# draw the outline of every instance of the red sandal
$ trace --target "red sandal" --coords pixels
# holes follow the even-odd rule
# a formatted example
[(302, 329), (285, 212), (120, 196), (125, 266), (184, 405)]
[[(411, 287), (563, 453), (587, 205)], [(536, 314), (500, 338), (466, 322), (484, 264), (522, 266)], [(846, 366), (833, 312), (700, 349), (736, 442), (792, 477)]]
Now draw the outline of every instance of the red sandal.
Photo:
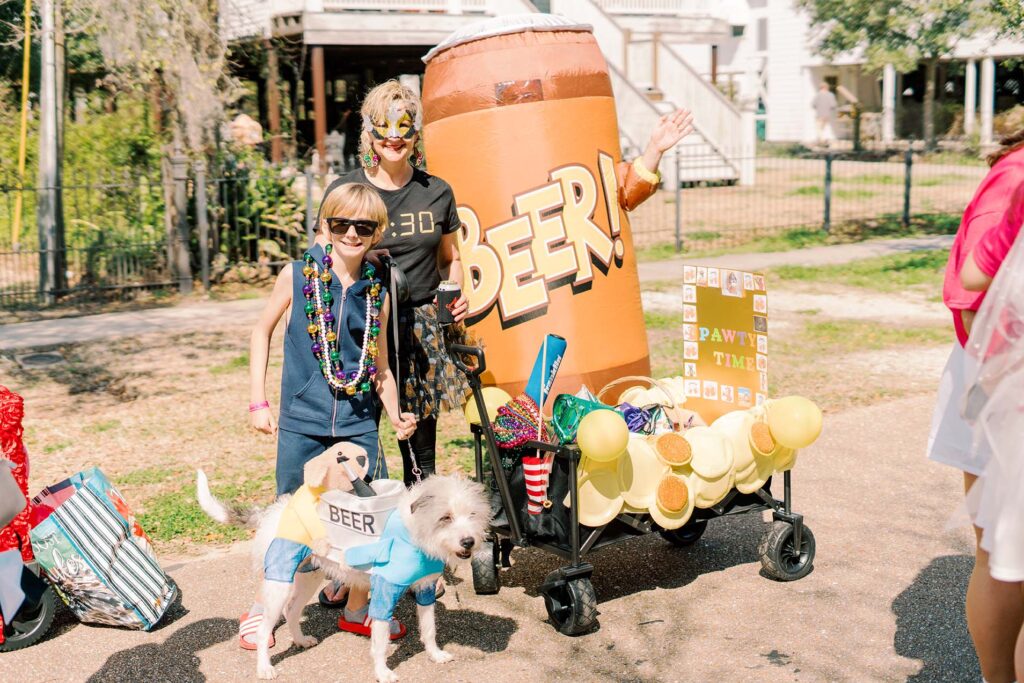
[[(239, 647), (245, 650), (252, 651), (257, 650), (258, 645), (255, 639), (264, 616), (261, 612), (250, 616), (247, 612), (240, 617), (239, 638)], [(269, 649), (275, 647), (276, 643), (273, 632), (270, 637)]]
[[(366, 637), (371, 637), (371, 626), (373, 619), (367, 614), (363, 621), (359, 622), (354, 622), (348, 621), (343, 613), (338, 619), (338, 629)], [(405, 626), (396, 620), (392, 619), (393, 622), (398, 624), (398, 631), (390, 634), (390, 640), (393, 641), (403, 638), (406, 634), (407, 630)]]

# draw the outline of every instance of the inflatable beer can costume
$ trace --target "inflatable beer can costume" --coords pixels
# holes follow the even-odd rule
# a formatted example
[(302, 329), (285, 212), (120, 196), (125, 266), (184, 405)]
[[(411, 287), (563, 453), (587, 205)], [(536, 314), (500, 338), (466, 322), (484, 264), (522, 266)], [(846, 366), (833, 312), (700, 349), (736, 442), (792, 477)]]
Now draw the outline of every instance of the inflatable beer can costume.
[(491, 19), (454, 34), (424, 57), (427, 64), (423, 85), (424, 143), (430, 171), (452, 184), (464, 226), (458, 239), (469, 301), (468, 322), (495, 362), (485, 380), (515, 395), (522, 391), (533, 366), (533, 350), (549, 332), (565, 339), (570, 350), (564, 359), (551, 394), (576, 390), (582, 384), (599, 387), (620, 376), (649, 374), (649, 360), (635, 256), (627, 213), (656, 191), (659, 178), (639, 165), (621, 160), (617, 119), (608, 67), (589, 27), (550, 15), (538, 14)]

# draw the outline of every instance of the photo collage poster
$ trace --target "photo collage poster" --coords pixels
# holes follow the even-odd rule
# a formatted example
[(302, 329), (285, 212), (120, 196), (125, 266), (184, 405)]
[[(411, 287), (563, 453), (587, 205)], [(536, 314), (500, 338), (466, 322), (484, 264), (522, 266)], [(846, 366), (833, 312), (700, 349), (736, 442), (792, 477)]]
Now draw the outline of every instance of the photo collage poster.
[(695, 410), (709, 423), (724, 413), (763, 404), (768, 392), (768, 314), (766, 285), (764, 274), (712, 267), (686, 265), (683, 274), (683, 373), (688, 409)]

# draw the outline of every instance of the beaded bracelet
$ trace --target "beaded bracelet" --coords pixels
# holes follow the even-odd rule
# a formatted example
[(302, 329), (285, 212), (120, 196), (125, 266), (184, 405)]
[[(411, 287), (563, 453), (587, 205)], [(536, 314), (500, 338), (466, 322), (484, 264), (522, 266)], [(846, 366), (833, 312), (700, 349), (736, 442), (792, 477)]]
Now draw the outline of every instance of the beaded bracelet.
[(270, 407), (269, 403), (268, 401), (264, 401), (260, 403), (249, 403), (249, 412), (252, 413)]

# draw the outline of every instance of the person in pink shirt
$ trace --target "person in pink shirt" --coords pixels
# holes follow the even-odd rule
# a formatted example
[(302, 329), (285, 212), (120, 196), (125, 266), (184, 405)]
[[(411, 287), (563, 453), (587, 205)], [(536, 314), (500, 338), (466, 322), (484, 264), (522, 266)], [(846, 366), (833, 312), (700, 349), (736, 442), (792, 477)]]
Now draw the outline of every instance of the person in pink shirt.
[[(984, 291), (972, 291), (961, 283), (961, 273), (977, 266), (969, 256), (983, 240), (982, 260), (997, 253), (1006, 235), (991, 230), (999, 226), (1006, 215), (1015, 192), (1024, 180), (1024, 129), (1002, 141), (1001, 148), (989, 156), (990, 170), (977, 189), (966, 209), (950, 252), (943, 285), (943, 300), (952, 313), (956, 339), (941, 378), (928, 446), (929, 459), (963, 470), (965, 490), (969, 490), (984, 469), (992, 453), (986, 443), (972, 449), (973, 431), (960, 413), (965, 392), (965, 374), (969, 364), (975, 362), (963, 352), (972, 321), (984, 298)], [(1018, 586), (992, 579), (988, 565), (989, 555), (980, 545), (981, 531), (975, 526), (977, 542), (975, 566), (968, 586), (966, 604), (967, 623), (977, 652), (984, 680), (990, 683), (1010, 683), (1014, 681), (1014, 649), (1024, 618), (1024, 607)], [(987, 260), (986, 266), (991, 267), (993, 261)]]
[[(966, 290), (986, 294), (1001, 268), (1012, 269), (997, 283), (991, 310), (984, 310), (974, 323), (967, 347), (968, 356), (981, 363), (978, 376), (965, 381), (975, 392), (964, 411), (973, 418), (975, 433), (988, 435), (994, 452), (986, 468), (969, 493), (967, 507), (976, 528), (981, 530), (978, 554), (986, 553), (991, 578), (1010, 603), (1024, 608), (1024, 507), (1024, 471), (1022, 467), (1021, 430), (1020, 369), (1022, 336), (1021, 331), (1022, 259), (1021, 244), (1014, 248), (1024, 217), (1024, 182), (1013, 193), (1010, 206), (1000, 222), (985, 232), (972, 249), (960, 273), (960, 283)], [(1024, 628), (1023, 624), (1016, 633), (1015, 663), (1018, 682), (1024, 679)], [(976, 393), (983, 386), (983, 402)], [(1008, 639), (1012, 632), (999, 635)]]

